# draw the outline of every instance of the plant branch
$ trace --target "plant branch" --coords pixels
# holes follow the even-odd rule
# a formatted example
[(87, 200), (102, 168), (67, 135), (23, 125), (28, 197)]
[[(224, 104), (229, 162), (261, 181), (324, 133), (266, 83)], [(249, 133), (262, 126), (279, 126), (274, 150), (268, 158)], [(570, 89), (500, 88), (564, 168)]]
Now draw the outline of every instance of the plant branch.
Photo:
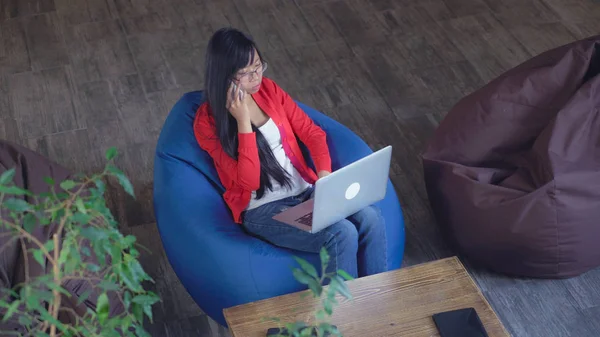
[[(72, 308), (64, 307), (59, 309), (62, 311), (70, 313), (75, 317), (76, 321), (75, 327), (81, 323), (82, 326), (90, 333), (95, 336), (99, 335), (94, 332), (90, 328), (89, 324), (86, 324), (86, 321), (80, 317), (78, 313), (73, 310)], [(76, 333), (77, 331), (74, 327), (69, 325), (68, 328), (74, 330)], [(60, 333), (59, 336), (61, 335)]]
[(6, 232), (0, 233), (0, 237), (10, 236), (14, 236), (14, 233), (10, 231), (8, 231)]
[(29, 240), (34, 242), (35, 244), (39, 246), (39, 247), (47, 258), (51, 263), (55, 263), (52, 256), (45, 247), (39, 240), (19, 226), (11, 222), (4, 220), (1, 221), (14, 229), (15, 229)]
[(23, 257), (24, 258), (25, 278), (25, 283), (29, 283), (29, 267), (27, 251), (26, 249), (24, 239), (23, 241), (22, 236), (20, 239)]
[[(128, 179), (122, 177), (120, 172), (107, 165), (102, 173), (91, 177), (71, 176), (65, 184), (52, 183), (48, 192), (28, 200), (33, 208), (27, 207), (6, 220), (0, 219), (0, 227), (8, 229), (0, 231), (0, 237), (9, 243), (0, 248), (0, 253), (6, 250), (8, 245), (17, 249), (13, 244), (19, 241), (24, 256), (25, 274), (24, 287), (21, 291), (23, 302), (27, 298), (27, 306), (32, 312), (26, 316), (19, 316), (19, 322), (27, 323), (24, 330), (17, 334), (26, 336), (41, 335), (49, 337), (65, 337), (69, 336), (102, 337), (102, 332), (113, 327), (117, 330), (143, 330), (143, 317), (140, 322), (128, 309), (104, 322), (106, 311), (98, 312), (93, 303), (96, 296), (101, 294), (105, 305), (106, 293), (111, 293), (111, 304), (125, 305), (124, 297), (135, 297), (138, 293), (129, 291), (118, 270), (121, 265), (114, 263), (114, 259), (135, 258), (126, 254), (127, 250), (118, 244), (123, 238), (116, 224), (116, 220), (103, 200), (102, 193), (106, 184), (103, 177), (117, 174), (120, 182)], [(90, 285), (89, 291), (77, 298), (72, 307), (66, 303), (68, 297), (73, 297), (72, 293), (68, 295), (64, 291), (65, 282)], [(41, 237), (29, 229), (31, 215), (35, 216), (51, 232)], [(46, 272), (38, 278), (30, 272), (30, 268), (35, 261), (29, 258), (32, 252), (36, 260), (45, 259)], [(64, 312), (73, 317), (69, 322), (57, 322)], [(93, 228), (88, 232), (82, 231), (79, 222), (84, 222)], [(91, 190), (89, 195), (86, 190), (95, 184), (98, 188), (98, 194)], [(0, 206), (6, 198), (4, 193), (0, 193)], [(14, 296), (21, 297), (18, 293), (11, 289), (6, 289)], [(106, 158), (111, 160), (116, 152), (107, 153)], [(90, 240), (90, 247), (84, 246), (85, 240)], [(100, 254), (98, 262), (93, 257)], [(127, 190), (132, 188), (121, 183)], [(23, 220), (27, 220), (27, 226), (23, 225)], [(91, 300), (83, 301), (89, 295)]]
[[(58, 319), (58, 314), (61, 303), (61, 298), (60, 293), (56, 288), (53, 291), (54, 298), (54, 302), (52, 305), (52, 310), (51, 314), (54, 319)], [(57, 287), (61, 284), (59, 264), (57, 262), (53, 264), (53, 271), (54, 281)], [(54, 260), (58, 262), (59, 254), (59, 250), (58, 233), (53, 234), (54, 248), (55, 246), (54, 253)], [(51, 323), (50, 328), (50, 337), (56, 337), (56, 325)], [(64, 224), (64, 220), (63, 222), (60, 224)]]
[[(62, 283), (60, 272), (60, 267), (58, 263), (59, 259), (60, 246), (59, 245), (59, 236), (62, 236), (62, 232), (66, 224), (69, 217), (70, 210), (73, 204), (74, 200), (88, 183), (84, 182), (80, 187), (76, 193), (69, 198), (64, 206), (65, 213), (60, 222), (57, 230), (53, 235), (54, 248), (53, 271), (54, 281), (57, 287)], [(60, 292), (54, 288), (53, 293), (54, 300), (51, 306), (51, 314), (54, 319), (57, 319), (61, 303), (61, 299)], [(56, 337), (56, 324), (50, 324), (50, 337)]]
[(14, 233), (10, 232), (10, 234), (13, 234), (13, 237), (9, 239), (9, 241), (4, 244), (0, 249), (0, 254), (9, 246), (10, 246), (11, 241), (16, 240), (20, 238), (19, 236), (14, 236)]

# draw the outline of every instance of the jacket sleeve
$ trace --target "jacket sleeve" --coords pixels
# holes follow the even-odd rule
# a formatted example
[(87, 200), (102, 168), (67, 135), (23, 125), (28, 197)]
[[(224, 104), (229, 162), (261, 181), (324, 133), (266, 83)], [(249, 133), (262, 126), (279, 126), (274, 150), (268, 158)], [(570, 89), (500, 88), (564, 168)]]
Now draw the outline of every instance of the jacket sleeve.
[(221, 181), (227, 190), (235, 186), (251, 191), (259, 190), (260, 185), (260, 163), (255, 133), (238, 134), (238, 156), (237, 160), (233, 159), (225, 152), (215, 131), (214, 125), (205, 118), (196, 118), (194, 125), (194, 132), (199, 146), (209, 154), (213, 160)]
[(288, 120), (290, 123), (294, 132), (307, 147), (314, 162), (317, 173), (321, 171), (326, 171), (331, 172), (331, 161), (329, 149), (327, 143), (327, 136), (323, 129), (316, 125), (312, 120), (296, 103), (286, 92), (273, 82), (277, 99), (281, 104)]

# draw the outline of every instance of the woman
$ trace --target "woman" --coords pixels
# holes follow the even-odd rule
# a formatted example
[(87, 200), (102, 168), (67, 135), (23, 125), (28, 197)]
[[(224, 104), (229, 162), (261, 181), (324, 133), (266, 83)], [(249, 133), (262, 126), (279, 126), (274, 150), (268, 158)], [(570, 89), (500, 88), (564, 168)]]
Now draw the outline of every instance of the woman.
[[(205, 92), (207, 100), (199, 107), (194, 123), (194, 132), (200, 147), (209, 153), (214, 161), (219, 177), (226, 190), (223, 196), (233, 215), (235, 221), (251, 234), (275, 245), (297, 250), (316, 253), (324, 246), (331, 256), (328, 271), (343, 269), (354, 277), (374, 274), (387, 270), (385, 226), (379, 210), (371, 206), (317, 233), (312, 234), (272, 219), (275, 214), (305, 201), (312, 196), (314, 182), (331, 173), (331, 161), (324, 131), (315, 124), (277, 84), (262, 75), (268, 65), (253, 41), (240, 31), (224, 27), (214, 34), (208, 44), (206, 59)], [(308, 147), (317, 172), (307, 166), (295, 136)]]

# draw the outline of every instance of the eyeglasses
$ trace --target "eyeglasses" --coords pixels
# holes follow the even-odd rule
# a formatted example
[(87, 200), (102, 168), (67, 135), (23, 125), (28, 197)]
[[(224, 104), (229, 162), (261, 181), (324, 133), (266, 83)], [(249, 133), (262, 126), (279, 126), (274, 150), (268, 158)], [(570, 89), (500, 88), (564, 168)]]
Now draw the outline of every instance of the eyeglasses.
[(240, 81), (243, 80), (250, 81), (254, 76), (252, 75), (260, 75), (265, 72), (268, 67), (268, 63), (266, 62), (262, 62), (262, 64), (258, 66), (255, 70), (249, 72), (241, 73), (235, 75), (235, 78)]

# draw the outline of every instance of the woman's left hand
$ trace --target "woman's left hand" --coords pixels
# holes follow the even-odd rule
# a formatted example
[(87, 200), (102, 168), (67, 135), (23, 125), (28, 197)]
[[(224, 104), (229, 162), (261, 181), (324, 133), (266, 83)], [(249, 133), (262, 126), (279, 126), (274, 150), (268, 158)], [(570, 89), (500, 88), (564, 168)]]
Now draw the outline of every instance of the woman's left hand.
[(318, 178), (320, 179), (327, 176), (331, 174), (331, 172), (326, 171), (322, 170), (324, 171), (319, 171), (318, 174)]

